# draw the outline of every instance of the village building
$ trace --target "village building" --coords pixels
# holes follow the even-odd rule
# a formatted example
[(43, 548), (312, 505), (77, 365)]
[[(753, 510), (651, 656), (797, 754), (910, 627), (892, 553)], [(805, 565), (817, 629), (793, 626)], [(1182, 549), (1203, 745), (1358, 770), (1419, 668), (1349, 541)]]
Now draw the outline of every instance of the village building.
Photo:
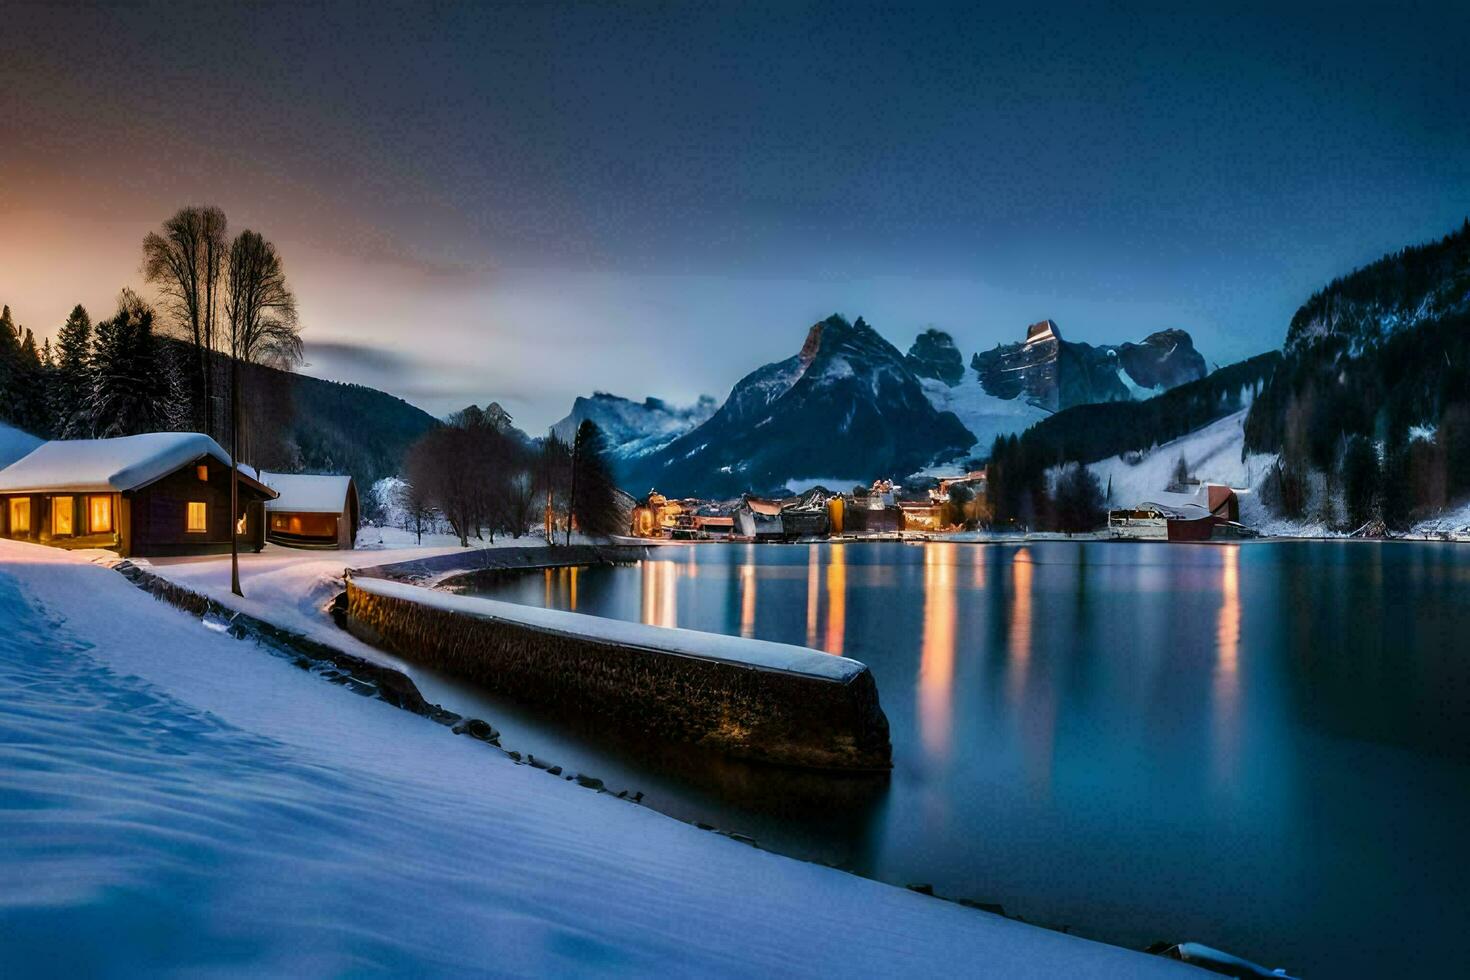
[(266, 501), (267, 539), (274, 543), (292, 547), (351, 550), (355, 545), (359, 520), (359, 502), (353, 479), (346, 475), (316, 475), (261, 472), (261, 481), (277, 493), (275, 499)]
[(68, 549), (105, 548), (126, 556), (160, 556), (227, 552), (235, 533), (242, 548), (258, 551), (264, 544), (264, 504), (277, 493), (244, 470), (239, 475), (239, 511), (231, 514), (231, 459), (213, 439), (199, 433), (152, 433), (106, 439), (55, 441), (44, 443), (0, 472), (0, 537)]
[(746, 540), (757, 541), (784, 541), (786, 536), (783, 519), (781, 502), (745, 495), (732, 513), (735, 536)]
[(1111, 537), (1142, 540), (1162, 540), (1179, 542), (1230, 539), (1253, 536), (1255, 532), (1239, 523), (1239, 499), (1237, 490), (1221, 484), (1200, 484), (1191, 491), (1166, 491), (1155, 495), (1155, 499), (1142, 502), (1132, 507), (1110, 510), (1108, 516), (1108, 532)]
[(706, 514), (699, 514), (695, 516), (695, 528), (701, 537), (710, 538), (730, 538), (734, 533), (734, 518), (728, 515)]

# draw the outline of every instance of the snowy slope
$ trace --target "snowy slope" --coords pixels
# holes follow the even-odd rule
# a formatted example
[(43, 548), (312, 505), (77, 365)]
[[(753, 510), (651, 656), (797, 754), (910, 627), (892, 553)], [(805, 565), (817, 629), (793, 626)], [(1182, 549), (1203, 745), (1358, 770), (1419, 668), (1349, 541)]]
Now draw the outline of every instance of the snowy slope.
[(362, 699), (246, 642), (233, 640), (135, 589), (120, 576), (71, 553), (0, 541), (0, 731), (0, 822), (0, 910), (7, 967), (18, 975), (140, 973), (322, 976), (387, 971), (417, 975), (940, 975), (1139, 977), (1208, 976), (1177, 963), (1056, 933), (754, 849), (522, 765), (483, 744), (376, 700)]
[[(1241, 459), (1241, 452), (1245, 445), (1245, 417), (1250, 409), (1244, 409), (1140, 455), (1117, 455), (1088, 465), (1106, 491), (1111, 485), (1110, 507), (1129, 507), (1163, 499), (1181, 456), (1191, 477), (1209, 483), (1226, 483), (1245, 493), (1241, 495), (1241, 519), (1248, 524), (1273, 533), (1294, 533), (1301, 529), (1283, 526), (1269, 520), (1261, 511), (1259, 489), (1276, 458), (1270, 453), (1253, 453)], [(1054, 470), (1047, 475), (1055, 480)]]
[(0, 468), (6, 467), (24, 457), (44, 441), (10, 425), (0, 422)]
[(976, 439), (964, 457), (988, 454), (996, 436), (1021, 432), (1050, 413), (1023, 398), (1005, 399), (987, 393), (971, 370), (967, 368), (964, 380), (953, 388), (938, 379), (921, 379), (924, 394), (936, 410), (953, 412)]

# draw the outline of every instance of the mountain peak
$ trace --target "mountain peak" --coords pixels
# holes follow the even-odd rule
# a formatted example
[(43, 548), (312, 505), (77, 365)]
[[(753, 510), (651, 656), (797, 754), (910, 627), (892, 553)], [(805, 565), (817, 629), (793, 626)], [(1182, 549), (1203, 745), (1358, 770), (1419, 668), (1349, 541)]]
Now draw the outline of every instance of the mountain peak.
[(949, 333), (930, 327), (918, 335), (905, 357), (905, 362), (917, 377), (939, 380), (951, 388), (957, 385), (964, 379), (965, 366), (962, 356)]

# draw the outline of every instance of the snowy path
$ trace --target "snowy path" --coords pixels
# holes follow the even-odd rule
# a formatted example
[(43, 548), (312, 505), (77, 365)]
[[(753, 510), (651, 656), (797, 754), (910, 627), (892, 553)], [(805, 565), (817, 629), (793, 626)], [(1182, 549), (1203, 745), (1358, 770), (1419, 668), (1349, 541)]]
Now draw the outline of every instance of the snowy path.
[(355, 697), (247, 643), (232, 640), (136, 590), (117, 573), (58, 551), (0, 541), (0, 863), (0, 942), (9, 968), (25, 974), (213, 971), (313, 975), (384, 969), (415, 973), (578, 974), (616, 970), (681, 974), (956, 974), (1019, 977), (1188, 975), (1185, 966), (1019, 924), (751, 848), (558, 780), (382, 702)]

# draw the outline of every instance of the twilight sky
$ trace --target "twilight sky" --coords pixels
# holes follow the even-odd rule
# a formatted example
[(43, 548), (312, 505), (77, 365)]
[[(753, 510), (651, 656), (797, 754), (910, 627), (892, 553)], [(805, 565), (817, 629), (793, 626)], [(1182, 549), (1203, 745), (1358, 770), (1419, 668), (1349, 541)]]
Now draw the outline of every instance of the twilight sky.
[(0, 15), (0, 297), (22, 323), (50, 336), (76, 301), (104, 317), (122, 285), (140, 288), (140, 239), (181, 204), (219, 203), (235, 229), (255, 227), (280, 245), (302, 310), (310, 373), (382, 387), (436, 413), (498, 399), (531, 431), (555, 421), (578, 393), (722, 397), (745, 372), (796, 351), (809, 324), (833, 312), (864, 316), (903, 350), (929, 324), (952, 332), (964, 353), (1022, 337), (1026, 323), (1051, 316), (1069, 339), (1120, 343), (1168, 326), (1189, 329), (1208, 361), (1225, 363), (1279, 344), (1293, 309), (1324, 281), (1386, 251), (1447, 233), (1470, 213), (1470, 4), (1218, 6), (1217, 12), (1047, 4), (1045, 12), (920, 4), (907, 9), (853, 3), (350, 5), (68, 5), (9, 2)]

